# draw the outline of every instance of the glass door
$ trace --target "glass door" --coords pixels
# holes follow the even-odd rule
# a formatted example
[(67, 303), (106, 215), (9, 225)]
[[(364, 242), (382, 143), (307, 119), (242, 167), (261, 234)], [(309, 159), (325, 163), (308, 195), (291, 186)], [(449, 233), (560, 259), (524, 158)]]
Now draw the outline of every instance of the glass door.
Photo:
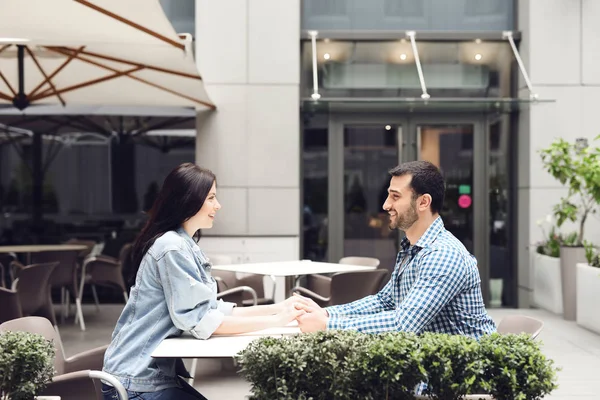
[(444, 203), (441, 215), (446, 229), (461, 241), (469, 252), (477, 257), (484, 299), (488, 299), (489, 249), (487, 215), (490, 209), (485, 205), (488, 197), (486, 137), (483, 118), (462, 119), (456, 118), (430, 118), (421, 120), (415, 119), (411, 121), (409, 129), (415, 136), (415, 151), (413, 159), (430, 161), (441, 169), (446, 181), (446, 189)]
[(391, 269), (394, 265), (395, 255), (398, 251), (398, 231), (389, 231), (388, 214), (383, 210), (382, 206), (385, 201), (390, 178), (387, 172), (391, 167), (398, 164), (399, 156), (399, 138), (402, 126), (377, 124), (375, 125), (344, 125), (344, 191), (344, 200), (343, 204), (344, 214), (344, 243), (343, 252), (344, 256), (352, 255), (357, 256), (377, 256), (380, 260), (382, 265)]
[(406, 124), (401, 120), (390, 121), (383, 119), (361, 119), (354, 120), (346, 118), (335, 122), (329, 142), (336, 144), (331, 147), (330, 170), (330, 200), (329, 261), (336, 262), (344, 256), (362, 256), (377, 257), (383, 267), (393, 270), (399, 242), (399, 232), (389, 230), (387, 213), (382, 208), (386, 198), (390, 179), (388, 170), (403, 160), (403, 132)]
[(433, 115), (391, 119), (389, 115), (367, 117), (351, 116), (332, 116), (328, 131), (329, 152), (328, 181), (328, 243), (326, 260), (337, 263), (342, 256), (369, 256), (378, 258), (383, 268), (393, 269), (402, 231), (389, 231), (388, 218), (382, 207), (386, 197), (390, 178), (388, 170), (402, 162), (413, 160), (427, 160), (438, 166), (444, 174), (447, 186), (442, 215), (446, 228), (456, 236), (477, 259), (481, 278), (484, 299), (489, 299), (490, 224), (489, 190), (490, 184), (488, 170), (489, 147), (485, 116), (460, 117)]

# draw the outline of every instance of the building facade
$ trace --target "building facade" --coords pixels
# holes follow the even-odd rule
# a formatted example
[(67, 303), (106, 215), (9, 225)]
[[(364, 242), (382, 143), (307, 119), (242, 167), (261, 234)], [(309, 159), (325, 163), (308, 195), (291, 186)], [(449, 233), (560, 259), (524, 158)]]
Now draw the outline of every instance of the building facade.
[[(591, 139), (598, 134), (592, 123), (600, 78), (600, 58), (596, 54), (600, 5), (586, 0), (389, 1), (257, 0), (212, 2), (196, 1), (196, 36), (198, 64), (209, 93), (219, 111), (197, 117), (197, 162), (216, 171), (223, 210), (219, 221), (203, 240), (210, 251), (227, 252), (244, 261), (304, 258), (333, 261), (348, 255), (376, 256), (392, 268), (399, 236), (387, 230), (386, 217), (381, 208), (388, 182), (387, 170), (402, 161), (428, 159), (443, 168), (449, 186), (443, 214), (445, 225), (478, 257), (485, 296), (493, 306), (528, 306), (531, 287), (529, 272), (530, 244), (543, 238), (535, 222), (548, 214), (565, 190), (543, 171), (538, 151), (556, 137)], [(511, 32), (531, 84), (529, 88), (506, 33)], [(591, 238), (598, 234), (600, 225), (595, 219), (586, 233)]]

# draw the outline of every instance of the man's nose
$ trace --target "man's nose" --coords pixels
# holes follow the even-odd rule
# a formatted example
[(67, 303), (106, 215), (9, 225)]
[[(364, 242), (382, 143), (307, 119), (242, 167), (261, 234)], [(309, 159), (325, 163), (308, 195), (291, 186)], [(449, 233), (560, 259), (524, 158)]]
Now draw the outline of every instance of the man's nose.
[(382, 210), (388, 211), (390, 209), (389, 200), (390, 199), (386, 199), (382, 207), (384, 209)]

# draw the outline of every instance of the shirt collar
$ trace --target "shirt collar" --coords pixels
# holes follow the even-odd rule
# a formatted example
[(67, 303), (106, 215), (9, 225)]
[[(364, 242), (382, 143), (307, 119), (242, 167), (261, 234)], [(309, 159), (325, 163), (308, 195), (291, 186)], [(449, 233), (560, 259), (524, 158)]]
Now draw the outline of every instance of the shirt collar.
[(184, 240), (194, 248), (194, 246), (197, 246), (197, 244), (192, 237), (191, 238), (185, 230), (184, 230), (182, 226), (175, 231), (180, 235), (180, 236), (184, 238)]
[[(444, 229), (444, 225), (442, 220), (439, 215), (419, 239), (415, 245), (416, 247), (420, 248), (424, 248), (430, 245)], [(407, 251), (411, 247), (410, 242), (407, 237), (404, 237), (401, 242), (402, 251)]]

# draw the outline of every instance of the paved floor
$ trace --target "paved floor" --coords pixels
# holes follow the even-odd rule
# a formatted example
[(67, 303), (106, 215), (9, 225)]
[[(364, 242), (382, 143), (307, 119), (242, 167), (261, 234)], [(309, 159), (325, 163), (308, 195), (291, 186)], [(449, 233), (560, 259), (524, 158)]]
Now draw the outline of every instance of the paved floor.
[[(567, 322), (560, 317), (541, 310), (527, 309), (510, 310), (504, 309), (492, 309), (489, 314), (498, 322), (504, 315), (517, 313), (533, 316), (546, 322), (544, 328), (539, 337), (543, 344), (543, 348), (548, 357), (554, 360), (562, 369), (559, 373), (559, 388), (545, 399), (559, 400), (576, 399), (600, 399), (600, 336), (577, 326), (574, 322)], [(85, 332), (80, 331), (71, 318), (59, 325), (61, 336), (67, 356), (102, 345), (108, 344), (114, 326), (122, 307), (118, 305), (103, 305), (98, 313), (93, 306), (84, 306), (84, 316), (87, 327)], [(216, 360), (199, 360), (195, 383), (195, 387), (211, 400), (228, 400), (243, 399), (250, 393), (250, 385), (233, 373), (222, 373), (221, 362)]]

